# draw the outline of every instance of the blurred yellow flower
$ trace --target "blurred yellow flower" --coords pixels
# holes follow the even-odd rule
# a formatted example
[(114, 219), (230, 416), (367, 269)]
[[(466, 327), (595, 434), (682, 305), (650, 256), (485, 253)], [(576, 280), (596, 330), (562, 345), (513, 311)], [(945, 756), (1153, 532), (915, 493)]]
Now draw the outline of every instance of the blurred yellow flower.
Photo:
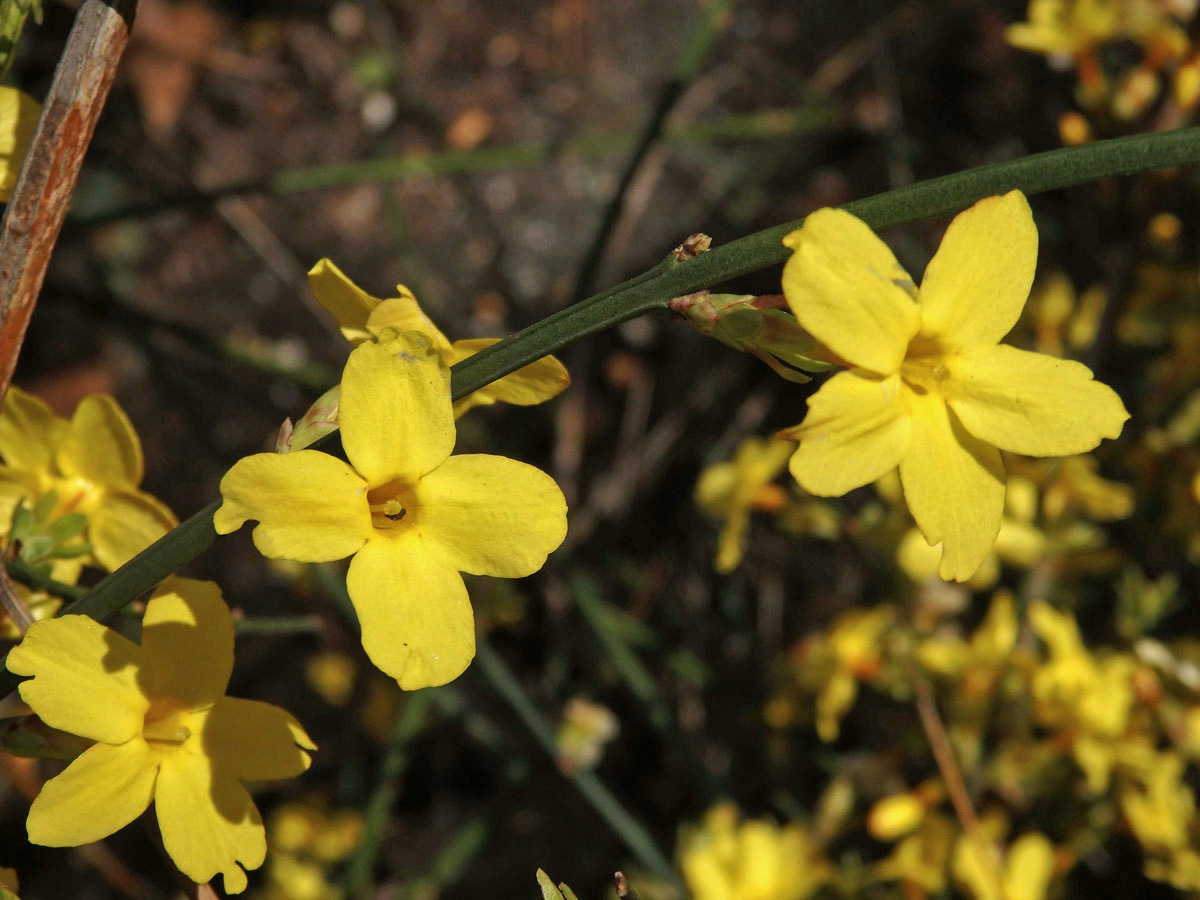
[(1027, 21), (1013, 24), (1006, 29), (1005, 36), (1009, 43), (1016, 47), (1033, 52), (1071, 57), (1123, 34), (1127, 22), (1122, 10), (1131, 0), (1029, 0)]
[(873, 805), (867, 816), (867, 830), (876, 840), (893, 841), (915, 830), (923, 822), (927, 810), (926, 803), (916, 792), (904, 792), (883, 797)]
[(260, 867), (267, 851), (262, 820), (242, 780), (258, 781), (292, 777), (307, 769), (314, 744), (290, 713), (269, 704), (223, 696), (233, 665), (234, 622), (215, 583), (173, 578), (147, 603), (140, 646), (84, 616), (71, 615), (34, 623), (6, 661), (10, 672), (32, 678), (21, 683), (20, 696), (47, 725), (96, 741), (60, 774), (46, 783), (32, 804), (27, 823), (30, 842), (47, 846), (77, 846), (97, 841), (130, 823), (153, 802), (165, 848), (181, 871), (195, 882), (204, 884), (221, 872), (227, 893), (241, 892), (248, 884), (244, 870)]
[(114, 398), (101, 394), (88, 396), (78, 404), (70, 421), (57, 417), (42, 400), (15, 387), (9, 388), (0, 411), (0, 505), (0, 534), (7, 534), (15, 508), (24, 497), (28, 505), (53, 490), (57, 500), (51, 519), (73, 511), (85, 515), (88, 523), (85, 534), (97, 562), (111, 572), (179, 524), (173, 514), (161, 501), (137, 489), (145, 473), (141, 446), (133, 426)]
[[(959, 838), (954, 850), (952, 866), (956, 878), (976, 900), (1044, 900), (1055, 871), (1054, 845), (1043, 835), (1037, 832), (1022, 834), (1009, 846), (1001, 863), (999, 858), (989, 861), (981, 859), (984, 849), (964, 835)], [(1000, 876), (1000, 884), (996, 879), (997, 870)]]
[(15, 187), (22, 163), (30, 145), (41, 111), (41, 104), (28, 95), (12, 87), (0, 86), (0, 202), (8, 203)]
[(1084, 645), (1074, 618), (1039, 600), (1031, 603), (1029, 609), (1030, 624), (1049, 650), (1049, 658), (1036, 669), (1032, 683), (1036, 719), (1043, 725), (1063, 731), (1071, 736), (1073, 757), (1086, 776), (1088, 788), (1094, 794), (1107, 788), (1117, 757), (1120, 739), (1125, 733), (1134, 701), (1132, 680), (1136, 664), (1132, 657), (1120, 653), (1094, 657)]
[(718, 548), (713, 567), (722, 574), (730, 572), (741, 562), (746, 548), (751, 511), (777, 512), (787, 503), (787, 492), (773, 481), (785, 468), (796, 446), (792, 441), (764, 439), (752, 436), (745, 439), (738, 447), (733, 460), (712, 465), (703, 470), (695, 488), (695, 502), (705, 513), (725, 521), (718, 539)]
[(555, 734), (559, 768), (566, 772), (572, 772), (591, 769), (599, 762), (606, 745), (616, 738), (620, 731), (620, 722), (614, 713), (606, 707), (579, 697), (573, 697), (567, 703)]
[(1060, 456), (1092, 450), (1104, 437), (1117, 437), (1128, 415), (1119, 397), (1084, 366), (997, 343), (1016, 324), (1029, 293), (1037, 257), (1037, 232), (1025, 197), (1017, 191), (983, 200), (953, 219), (918, 291), (885, 244), (864, 223), (843, 210), (821, 209), (784, 240), (793, 252), (783, 272), (784, 295), (801, 325), (842, 358), (850, 370), (834, 376), (809, 401), (805, 422), (780, 434), (801, 442), (789, 466), (800, 486), (819, 496), (835, 496), (869, 483), (898, 467), (908, 507), (928, 543), (943, 545), (939, 574), (946, 580), (967, 581), (982, 565), (1001, 527), (1006, 477), (1000, 449), (1033, 456)]
[[(308, 273), (310, 287), (316, 300), (335, 318), (344, 337), (354, 345), (376, 340), (386, 328), (397, 332), (418, 331), (426, 336), (449, 367), (498, 342), (498, 338), (457, 340), (452, 343), (434, 324), (420, 307), (413, 293), (403, 285), (397, 285), (398, 297), (382, 300), (369, 295), (356, 285), (329, 259), (321, 259)], [(548, 356), (515, 371), (456, 402), (454, 408), (456, 417), (474, 407), (500, 402), (523, 406), (539, 404), (557, 395), (570, 384), (568, 370), (553, 356)]]
[(322, 563), (352, 556), (346, 587), (359, 618), (364, 649), (374, 663), (407, 690), (445, 683), (459, 676), (474, 656), (475, 638), (471, 605), (460, 573), (522, 578), (538, 570), (566, 535), (566, 504), (554, 480), (534, 467), (499, 456), (472, 454), (451, 456), (456, 434), (449, 389), (449, 371), (437, 348), (422, 334), (410, 332), (383, 341), (363, 343), (351, 352), (342, 380), (341, 439), (348, 462), (315, 450), (257, 454), (238, 461), (220, 482), (223, 503), (213, 518), (217, 533), (230, 533), (252, 518), (259, 523), (253, 531), (255, 546), (267, 557)]
[(699, 826), (685, 832), (681, 838), (678, 853), (680, 867), (693, 900), (805, 900), (832, 876), (832, 869), (804, 827), (797, 823), (780, 826), (768, 820), (739, 821), (739, 813), (733, 803), (722, 803), (709, 810)]
[(949, 817), (938, 813), (930, 813), (924, 817), (917, 829), (903, 838), (888, 856), (874, 865), (872, 872), (874, 878), (881, 881), (900, 881), (906, 888), (905, 896), (937, 895), (945, 891), (950, 857), (957, 832), (955, 824)]
[(357, 811), (349, 810), (329, 812), (321, 804), (305, 803), (286, 803), (274, 809), (267, 821), (267, 837), (271, 852), (266, 868), (266, 885), (263, 894), (264, 900), (340, 900), (344, 893), (335, 883), (334, 867), (351, 855), (361, 842), (364, 830), (364, 820)]
[(887, 605), (872, 609), (853, 609), (839, 616), (828, 636), (816, 649), (817, 665), (828, 668), (816, 701), (816, 729), (822, 741), (831, 742), (838, 738), (841, 720), (852, 707), (857, 696), (858, 681), (875, 677), (883, 667), (884, 635), (894, 622), (894, 610)]

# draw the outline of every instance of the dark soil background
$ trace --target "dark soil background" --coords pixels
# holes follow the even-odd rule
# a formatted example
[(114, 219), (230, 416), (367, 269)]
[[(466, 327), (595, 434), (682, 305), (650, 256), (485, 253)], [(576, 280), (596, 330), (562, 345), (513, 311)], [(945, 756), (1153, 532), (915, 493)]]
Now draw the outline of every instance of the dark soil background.
[[(218, 478), (238, 457), (267, 448), (284, 416), (297, 417), (336, 375), (348, 349), (307, 291), (305, 270), (326, 255), (377, 297), (406, 283), (449, 337), (502, 336), (652, 265), (694, 231), (722, 242), (809, 212), (919, 180), (1058, 146), (1057, 117), (1074, 106), (1071, 77), (1004, 43), (1003, 27), (1025, 13), (1019, 0), (739, 2), (666, 121), (668, 132), (693, 138), (657, 142), (640, 167), (590, 285), (579, 286), (588, 248), (629, 156), (705, 9), (700, 0), (507, 2), (473, 0), (229, 2), (142, 0), (132, 42), (100, 125), (21, 358), (16, 381), (67, 414), (87, 392), (114, 392), (139, 430), (146, 450), (146, 487), (184, 518), (216, 497)], [(671, 852), (678, 827), (726, 795), (754, 813), (811, 807), (835, 754), (808, 735), (783, 746), (765, 738), (761, 715), (768, 662), (843, 607), (880, 600), (887, 583), (850, 545), (810, 545), (755, 531), (747, 563), (731, 578), (711, 574), (716, 529), (695, 510), (690, 493), (703, 464), (727, 457), (740, 438), (797, 423), (811, 387), (793, 385), (665, 315), (636, 321), (564, 352), (574, 385), (546, 407), (477, 409), (461, 422), (459, 448), (506, 454), (542, 467), (559, 479), (573, 511), (568, 544), (532, 579), (471, 585), (481, 620), (515, 604), (524, 614), (492, 626), (491, 640), (544, 711), (555, 717), (570, 696), (585, 695), (616, 711), (623, 729), (597, 771)], [(593, 898), (631, 855), (535, 743), (475, 666), (455, 684), (458, 711), (443, 706), (403, 752), (373, 896), (534, 897), (537, 866)], [(231, 694), (278, 702), (298, 715), (321, 747), (307, 776), (256, 794), (266, 815), (279, 800), (321, 794), (333, 807), (365, 807), (386, 749), (357, 714), (373, 683), (354, 635), (312, 576), (271, 566), (254, 552), (247, 529), (222, 541), (187, 573), (220, 581), (231, 604), (254, 615), (316, 613), (324, 623), (316, 635), (241, 637)], [(1046, 194), (1033, 203), (1042, 236), (1041, 263), (1117, 287), (1149, 214), (1167, 208), (1195, 225), (1196, 187), (1161, 175)], [(111, 860), (25, 844), (25, 801), (0, 781), (0, 863), (19, 868), (25, 900), (172, 897), (173, 877), (143, 829), (131, 826), (107, 842)], [(586, 589), (618, 608), (670, 716), (665, 732), (622, 682), (571, 598)], [(44, 25), (29, 29), (12, 81), (38, 97), (45, 89), (74, 13), (68, 5), (49, 3)], [(345, 649), (362, 662), (355, 703), (339, 709), (323, 700), (302, 677), (304, 661), (318, 649)], [(495, 147), (497, 155), (439, 175), (383, 167), (353, 183), (320, 188), (331, 168), (381, 158), (450, 154)], [(464, 826), (478, 821), (482, 837), (458, 868), (424, 896), (405, 889)], [(902, 261), (920, 274), (946, 220), (888, 235)], [(885, 710), (846, 729), (838, 750), (887, 745), (894, 711)], [(1102, 345), (1093, 364), (1110, 383), (1133, 377), (1126, 360)], [(740, 279), (734, 291), (778, 292), (778, 270)], [(541, 146), (540, 161), (503, 149)], [(110, 885), (122, 872), (136, 873), (124, 892)]]

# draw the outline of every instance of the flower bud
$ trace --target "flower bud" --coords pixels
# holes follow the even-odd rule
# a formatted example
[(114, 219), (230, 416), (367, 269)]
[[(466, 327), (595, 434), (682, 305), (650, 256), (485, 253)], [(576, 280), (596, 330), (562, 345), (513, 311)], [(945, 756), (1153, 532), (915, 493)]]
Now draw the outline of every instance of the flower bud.
[(785, 301), (782, 295), (755, 296), (751, 295), (711, 294), (703, 291), (698, 293), (676, 298), (669, 303), (671, 309), (686, 318), (701, 332), (735, 349), (752, 354), (769, 366), (775, 373), (792, 382), (803, 383), (811, 379), (803, 372), (823, 372), (836, 364), (832, 354), (798, 324), (795, 318), (783, 309)]
[(275, 453), (287, 453), (306, 448), (334, 431), (338, 429), (338, 415), (340, 396), (340, 385), (335, 385), (314, 402), (307, 412), (293, 425), (290, 419), (285, 420), (280, 429), (275, 448)]

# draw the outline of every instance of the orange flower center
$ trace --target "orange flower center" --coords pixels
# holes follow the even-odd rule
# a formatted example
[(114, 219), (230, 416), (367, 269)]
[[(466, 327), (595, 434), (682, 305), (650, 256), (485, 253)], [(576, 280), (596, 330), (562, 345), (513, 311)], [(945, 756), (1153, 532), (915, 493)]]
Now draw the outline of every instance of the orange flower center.
[(400, 480), (394, 480), (384, 485), (371, 489), (368, 493), (368, 499), (373, 525), (378, 531), (399, 533), (412, 527), (418, 519), (420, 506), (414, 485)]

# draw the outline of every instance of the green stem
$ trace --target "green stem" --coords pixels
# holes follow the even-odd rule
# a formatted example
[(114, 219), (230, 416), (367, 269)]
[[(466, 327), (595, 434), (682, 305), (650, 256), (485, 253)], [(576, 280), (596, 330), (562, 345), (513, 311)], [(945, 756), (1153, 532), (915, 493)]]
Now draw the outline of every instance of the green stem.
[[(634, 133), (594, 133), (562, 141), (483, 147), (427, 153), (412, 153), (284, 170), (266, 176), (225, 185), (208, 191), (191, 190), (93, 213), (74, 214), (67, 222), (73, 228), (83, 228), (185, 208), (206, 207), (226, 197), (258, 193), (286, 195), (333, 188), (466, 173), (515, 170), (542, 165), (563, 158), (591, 159), (604, 157), (635, 148), (638, 136)], [(816, 132), (831, 126), (839, 117), (829, 105), (815, 103), (794, 108), (779, 108), (722, 117), (667, 128), (662, 140), (673, 145), (703, 144), (724, 141), (769, 141)]]
[[(657, 309), (665, 309), (672, 298), (709, 288), (729, 279), (784, 262), (787, 252), (780, 240), (803, 222), (798, 219), (730, 242), (681, 263), (671, 256), (652, 270), (600, 294), (570, 306), (452, 367), (452, 395), (456, 400), (579, 339)], [(1126, 175), (1149, 170), (1200, 163), (1200, 126), (1170, 132), (1132, 136), (1056, 150), (952, 174), (850, 203), (844, 207), (878, 231), (961, 210), (982, 197), (1018, 189), (1031, 195), (1102, 178)], [(104, 619), (206, 550), (216, 538), (211, 519), (220, 502), (216, 500), (103, 580), (82, 599), (64, 610)], [(16, 680), (0, 672), (0, 696), (12, 688)]]
[(238, 635), (283, 636), (299, 634), (309, 634), (321, 632), (326, 624), (320, 615), (294, 615), (292, 616), (276, 616), (246, 617), (235, 620), (235, 630)]
[(88, 587), (67, 584), (56, 580), (29, 565), (18, 558), (6, 560), (5, 564), (12, 578), (30, 588), (43, 591), (66, 600), (78, 600), (88, 592)]
[[(878, 231), (961, 210), (983, 197), (1018, 189), (1030, 195), (1098, 179), (1200, 162), (1200, 128), (1194, 127), (1171, 132), (1119, 138), (1078, 147), (1060, 149), (952, 174), (849, 203), (844, 207)], [(788, 252), (781, 239), (803, 223), (802, 218), (770, 228), (714, 248), (687, 261), (668, 265), (657, 277), (618, 288), (567, 307), (453, 367), (455, 396), (473, 391), (576, 340), (652, 311), (665, 308), (671, 299), (711, 287), (729, 279), (785, 262)]]
[[(672, 884), (678, 883), (674, 868), (662, 852), (645, 826), (634, 817), (593, 772), (572, 770), (564, 773), (586, 799), (641, 863)], [(477, 639), (476, 665), (522, 721), (533, 736), (551, 758), (557, 760), (558, 748), (553, 725), (536, 707), (513, 673), (481, 634)]]

